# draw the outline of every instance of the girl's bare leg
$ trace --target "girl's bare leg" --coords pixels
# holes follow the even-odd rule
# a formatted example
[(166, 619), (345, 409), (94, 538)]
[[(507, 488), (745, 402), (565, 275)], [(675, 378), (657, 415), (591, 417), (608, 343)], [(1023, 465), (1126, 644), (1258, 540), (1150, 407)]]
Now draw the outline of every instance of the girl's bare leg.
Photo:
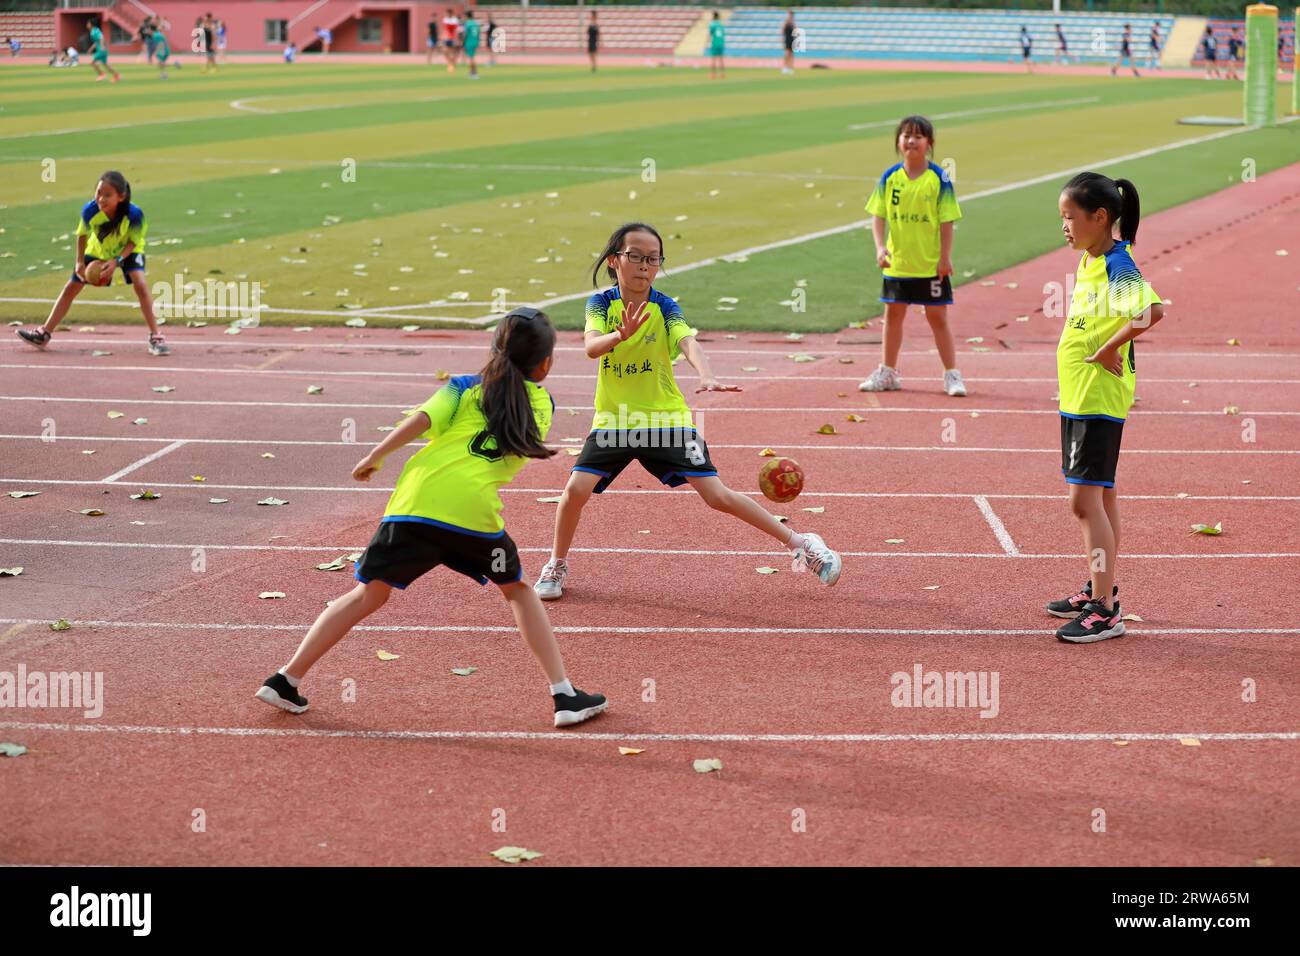
[(75, 299), (85, 287), (83, 283), (69, 280), (55, 302), (47, 319), (42, 327), (47, 333), (53, 333), (66, 315)]
[(735, 492), (728, 488), (715, 476), (687, 477), (692, 487), (696, 490), (707, 505), (715, 510), (732, 515), (773, 537), (784, 546), (788, 543), (794, 533), (792, 529), (786, 527), (769, 512), (749, 496)]
[(1103, 487), (1091, 485), (1070, 485), (1070, 501), (1072, 510), (1079, 522), (1083, 535), (1086, 555), (1090, 566), (1093, 599), (1109, 609), (1113, 606), (1112, 592), (1115, 578), (1116, 545), (1114, 532), (1106, 508), (1103, 503)]
[(132, 271), (129, 275), (130, 281), (139, 300), (142, 313), (148, 326), (151, 335), (159, 335), (159, 328), (153, 306), (152, 296), (146, 278), (144, 270), (138, 269)]
[(947, 306), (925, 306), (926, 317), (931, 327), (935, 342), (945, 371), (956, 368), (956, 357), (954, 339), (948, 324), (946, 314)]
[(890, 368), (897, 369), (903, 341), (903, 323), (907, 308), (905, 303), (887, 303), (884, 320), (885, 324), (883, 336), (882, 353), (883, 364)]
[(521, 635), (538, 661), (551, 685), (559, 684), (566, 679), (563, 661), (551, 624), (541, 601), (532, 587), (520, 581), (499, 586), (503, 595), (509, 603)]
[(335, 601), (320, 614), (303, 639), (293, 657), (285, 669), (285, 673), (297, 680), (303, 678), (309, 669), (356, 625), (382, 607), (390, 595), (393, 588), (382, 582), (373, 580), (366, 584), (359, 583), (350, 591)]
[(582, 510), (590, 498), (595, 487), (603, 476), (588, 472), (573, 471), (571, 474), (558, 506), (554, 532), (552, 557), (562, 559), (566, 558), (574, 536)]

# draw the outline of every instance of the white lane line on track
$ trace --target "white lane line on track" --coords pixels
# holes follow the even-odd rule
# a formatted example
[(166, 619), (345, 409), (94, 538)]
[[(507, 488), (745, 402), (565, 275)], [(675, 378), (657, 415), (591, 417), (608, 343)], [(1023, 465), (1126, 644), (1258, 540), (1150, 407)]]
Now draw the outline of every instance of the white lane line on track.
[[(151, 463), (180, 448), (187, 444), (187, 440), (172, 440), (170, 444), (134, 462), (102, 479), (102, 483), (112, 483), (146, 465)], [(156, 439), (156, 441), (167, 441), (167, 439)]]
[[(195, 550), (338, 554), (363, 551), (365, 544), (333, 546), (313, 545), (191, 544), (156, 542), (131, 542), (48, 539), (0, 538), (0, 544), (51, 547), (117, 548), (151, 550)], [(841, 555), (849, 557), (923, 559), (930, 558), (1008, 559), (1013, 558), (1030, 560), (1049, 559), (1078, 559), (1078, 553), (1056, 554), (1029, 554), (1008, 550), (1004, 544), (1004, 551), (995, 553), (970, 552), (858, 551), (840, 551)], [(697, 556), (710, 557), (789, 557), (785, 551), (627, 548), (571, 548), (574, 553), (621, 555)], [(1300, 552), (1258, 552), (1246, 553), (1120, 554), (1123, 559), (1204, 560), (1237, 559), (1300, 558)], [(551, 554), (550, 546), (518, 547), (521, 553)]]
[[(361, 484), (342, 486), (245, 485), (237, 484), (149, 482), (152, 488), (202, 489), (206, 488), (263, 491), (392, 493), (393, 486)], [(839, 492), (807, 490), (801, 494), (806, 498), (936, 498), (971, 499), (971, 492)], [(1185, 500), (1174, 494), (1160, 495), (1125, 495), (1125, 500), (1192, 501), (1300, 501), (1300, 496), (1260, 495), (1226, 496), (1189, 495)], [(102, 481), (86, 480), (0, 477), (0, 483), (44, 485), (101, 485)], [(1066, 494), (998, 493), (984, 493), (985, 498), (992, 500), (1002, 499), (1064, 501)], [(685, 494), (683, 489), (610, 489), (605, 495), (662, 495)], [(552, 496), (560, 494), (563, 489), (519, 488), (506, 486), (498, 490), (502, 494), (530, 494)], [(760, 491), (738, 492), (756, 498), (762, 496)]]
[(381, 730), (253, 727), (169, 726), (51, 723), (0, 721), (0, 728), (11, 730), (84, 733), (152, 735), (198, 737), (202, 736), (333, 739), (396, 740), (507, 740), (589, 742), (627, 741), (745, 743), (819, 743), (1076, 742), (1100, 742), (1116, 740), (1147, 741), (1176, 741), (1187, 739), (1222, 742), (1300, 741), (1299, 731), (1245, 732), (1130, 732), (916, 733), (911, 734), (867, 733), (823, 734), (801, 733), (634, 733), (618, 734), (577, 729), (565, 731)]
[[(1049, 628), (1015, 629), (972, 628), (966, 629), (741, 627), (660, 627), (575, 626), (555, 625), (556, 633), (608, 635), (612, 634), (763, 635), (806, 636), (1021, 636), (1040, 638), (1052, 632)], [(150, 629), (214, 631), (278, 631), (302, 633), (310, 629), (311, 624), (262, 624), (72, 620), (75, 627), (108, 627), (128, 629)], [(381, 633), (448, 633), (466, 635), (485, 633), (518, 634), (516, 626), (471, 624), (459, 625), (374, 625), (359, 624), (351, 630)], [(1200, 635), (1204, 636), (1259, 635), (1300, 636), (1300, 628), (1162, 628), (1143, 625), (1140, 632), (1145, 635)], [(0, 624), (50, 624), (52, 619), (0, 619)]]
[(985, 496), (977, 495), (972, 498), (1006, 554), (1012, 557), (1020, 557), (1020, 552), (1001, 520), (993, 510)]

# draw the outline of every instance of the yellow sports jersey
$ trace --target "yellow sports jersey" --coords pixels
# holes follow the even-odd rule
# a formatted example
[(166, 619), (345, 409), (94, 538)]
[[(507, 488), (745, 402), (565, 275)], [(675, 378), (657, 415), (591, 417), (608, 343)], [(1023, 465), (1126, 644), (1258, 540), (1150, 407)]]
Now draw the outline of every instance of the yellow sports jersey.
[(86, 257), (104, 260), (111, 259), (120, 254), (128, 242), (133, 243), (132, 253), (143, 253), (147, 226), (143, 211), (136, 205), (128, 203), (126, 213), (117, 229), (101, 240), (98, 235), (100, 226), (110, 220), (100, 209), (93, 199), (82, 208), (75, 235), (87, 235)]
[(1119, 348), (1124, 359), (1123, 376), (1115, 375), (1098, 364), (1085, 362), (1127, 323), (1161, 300), (1139, 271), (1132, 258), (1129, 242), (1117, 242), (1104, 255), (1090, 259), (1085, 251), (1078, 267), (1069, 312), (1058, 346), (1059, 409), (1062, 415), (1075, 418), (1104, 418), (1124, 422), (1133, 401), (1135, 386), (1135, 360), (1132, 341)]
[[(495, 438), (486, 431), (487, 420), (480, 406), (482, 391), (480, 375), (454, 377), (418, 409), (428, 414), (432, 426), (422, 435), (430, 442), (406, 462), (384, 512), (383, 521), (415, 521), (490, 538), (502, 535), (504, 526), (498, 489), (512, 480), (528, 459), (521, 456), (502, 456), (496, 449)], [(550, 428), (555, 406), (552, 397), (539, 383), (526, 382), (540, 437), (544, 440)]]
[(941, 248), (939, 225), (962, 218), (952, 183), (942, 168), (933, 163), (916, 179), (910, 179), (901, 161), (885, 171), (872, 193), (865, 208), (872, 215), (886, 220), (888, 224), (887, 246), (891, 265), (882, 272), (885, 276), (899, 278), (936, 277)]
[[(630, 339), (618, 344), (600, 359), (592, 430), (658, 427), (693, 428), (689, 406), (677, 385), (671, 363), (680, 353), (680, 341), (697, 333), (687, 323), (677, 302), (651, 288), (646, 307), (647, 319)], [(619, 327), (624, 308), (618, 287), (591, 296), (587, 304), (585, 331), (606, 334)]]

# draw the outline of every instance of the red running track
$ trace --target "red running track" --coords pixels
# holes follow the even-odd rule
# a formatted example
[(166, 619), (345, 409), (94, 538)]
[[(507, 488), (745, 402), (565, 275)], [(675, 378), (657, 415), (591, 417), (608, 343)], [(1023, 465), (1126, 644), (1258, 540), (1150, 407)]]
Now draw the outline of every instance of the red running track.
[[(795, 572), (761, 535), (631, 471), (589, 509), (577, 536), (571, 592), (550, 609), (575, 680), (611, 696), (609, 714), (568, 733), (550, 730), (545, 684), (495, 592), (440, 571), (396, 599), (321, 662), (304, 685), (313, 709), (299, 718), (268, 710), (250, 695), (348, 578), (312, 566), (365, 545), (383, 502), (383, 488), (352, 484), (347, 471), (377, 431), (437, 387), (437, 371), (472, 372), (482, 360), (483, 333), (260, 329), (229, 338), (216, 329), (176, 330), (174, 356), (152, 360), (123, 327), (60, 334), (48, 353), (0, 347), (4, 419), (0, 490), (40, 490), (38, 497), (0, 499), (0, 567), (24, 566), (21, 577), (0, 579), (0, 670), (102, 672), (104, 709), (0, 710), (0, 739), (27, 745), (28, 755), (0, 761), (2, 863), (255, 864), (284, 857), (320, 864), (478, 864), (505, 843), (544, 852), (534, 864), (956, 864), (1243, 865), (1300, 860), (1296, 624), (1285, 590), (1300, 568), (1300, 375), (1296, 371), (1300, 247), (1277, 256), (1300, 209), (1300, 166), (1145, 220), (1138, 260), (1171, 309), (1139, 346), (1139, 396), (1121, 464), (1124, 608), (1141, 616), (1125, 638), (1086, 648), (1060, 645), (1040, 607), (1086, 574), (1058, 472), (1052, 321), (1038, 313), (1042, 284), (1074, 268), (1065, 250), (962, 289), (953, 315), (961, 346), (971, 397), (943, 397), (923, 322), (909, 330), (903, 392), (871, 398), (854, 389), (877, 360), (872, 328), (789, 343), (777, 335), (705, 336), (719, 377), (744, 383), (743, 394), (701, 396), (702, 426), (725, 481), (751, 494), (765, 445), (801, 460), (810, 477), (803, 497), (776, 510), (846, 553), (844, 578), (833, 591)], [(548, 550), (554, 504), (571, 456), (529, 466), (506, 496), (507, 522), (532, 577)], [(895, 708), (891, 676), (923, 671), (997, 673), (984, 707)], [(592, 384), (575, 335), (564, 335), (550, 387), (560, 407), (551, 439), (564, 446), (585, 436)], [(1188, 536), (1190, 524), (1221, 522), (1221, 537)], [(693, 758), (720, 757), (721, 773), (694, 773)], [(128, 498), (143, 486), (162, 494), (152, 502)]]

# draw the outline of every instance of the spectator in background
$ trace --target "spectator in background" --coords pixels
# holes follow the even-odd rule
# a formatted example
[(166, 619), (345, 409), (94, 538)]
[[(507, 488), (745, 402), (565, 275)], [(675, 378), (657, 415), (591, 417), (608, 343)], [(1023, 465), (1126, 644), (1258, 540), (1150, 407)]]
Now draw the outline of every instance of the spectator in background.
[(153, 58), (153, 49), (150, 39), (153, 31), (152, 24), (152, 17), (146, 17), (140, 26), (137, 33), (137, 38), (141, 44), (141, 51), (146, 60), (146, 64), (152, 64)]
[(21, 42), (11, 37), (7, 37), (6, 40), (10, 50), (11, 56), (18, 56), (21, 49)]
[(216, 42), (217, 52), (221, 62), (225, 62), (225, 53), (227, 42), (227, 29), (224, 20), (219, 19), (215, 21), (216, 29)]
[(217, 66), (215, 52), (215, 20), (212, 13), (208, 12), (197, 21), (196, 27), (201, 33), (202, 44), (205, 61), (202, 72), (217, 71)]
[(1022, 48), (1022, 60), (1028, 72), (1032, 72), (1032, 38), (1026, 26), (1022, 24), (1020, 31), (1020, 44)]
[(1226, 72), (1226, 78), (1230, 80), (1240, 80), (1237, 70), (1237, 63), (1244, 59), (1245, 41), (1241, 34), (1241, 28), (1234, 28), (1228, 39), (1228, 50)]
[(710, 60), (711, 79), (725, 79), (724, 55), (725, 47), (725, 28), (720, 19), (719, 11), (714, 11), (709, 28), (710, 46), (709, 52)]
[(1158, 21), (1153, 21), (1149, 41), (1149, 52), (1148, 69), (1158, 69), (1160, 65), (1161, 41), (1160, 29)]
[(1212, 26), (1207, 25), (1201, 40), (1201, 45), (1206, 68), (1206, 78), (1220, 78), (1217, 63), (1217, 43)]
[(322, 50), (323, 55), (330, 53), (330, 48), (332, 41), (332, 31), (323, 27), (317, 27), (315, 31), (316, 35), (321, 42)]
[(297, 51), (296, 44), (290, 42), (283, 51), (284, 62), (288, 64), (295, 62)]
[(469, 68), (469, 79), (478, 79), (477, 67), (475, 57), (480, 44), (481, 32), (481, 26), (475, 18), (474, 10), (468, 10), (465, 16), (466, 18), (462, 28), (463, 40), (463, 49)]
[(459, 48), (460, 22), (452, 7), (448, 7), (442, 20), (443, 38), (443, 50), (448, 72), (454, 72)]
[(1068, 43), (1061, 26), (1058, 22), (1055, 26), (1055, 30), (1057, 41), (1056, 54), (1055, 52), (1053, 63), (1064, 62), (1068, 65), (1069, 59)]
[(431, 17), (427, 25), (426, 52), (426, 64), (431, 65), (435, 53), (438, 47), (438, 22), (436, 18)]
[(594, 9), (591, 13), (589, 23), (587, 27), (587, 50), (589, 57), (592, 73), (596, 72), (597, 68), (597, 54), (599, 46), (599, 35), (600, 31), (597, 22), (597, 15)]
[(74, 67), (79, 65), (79, 52), (75, 46), (69, 46), (66, 51), (65, 58), (65, 65)]
[(1135, 77), (1140, 76), (1131, 48), (1132, 40), (1130, 24), (1125, 22), (1120, 40), (1120, 50), (1118, 58), (1111, 68), (1111, 74), (1115, 76), (1120, 65), (1127, 60)]
[(782, 74), (794, 74), (794, 46), (796, 29), (793, 9), (790, 9), (782, 28), (784, 49), (784, 56)]
[(498, 28), (490, 13), (486, 29), (486, 42), (489, 58), (489, 65), (496, 66), (496, 52), (495, 35)]

